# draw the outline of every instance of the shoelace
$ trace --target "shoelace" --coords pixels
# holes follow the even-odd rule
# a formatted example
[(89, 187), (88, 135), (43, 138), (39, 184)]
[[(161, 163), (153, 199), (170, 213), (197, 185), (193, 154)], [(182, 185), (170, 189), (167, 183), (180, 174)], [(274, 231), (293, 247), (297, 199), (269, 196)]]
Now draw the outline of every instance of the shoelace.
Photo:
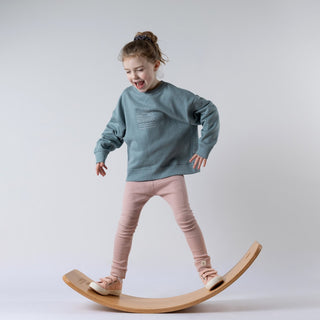
[(201, 278), (205, 280), (207, 277), (211, 276), (215, 276), (217, 275), (217, 271), (213, 269), (209, 269), (211, 270), (207, 270), (203, 272), (200, 276)]
[(99, 280), (100, 283), (105, 283), (107, 285), (111, 284), (117, 281), (118, 279), (117, 277), (111, 276), (106, 276), (108, 277), (100, 278), (100, 282)]

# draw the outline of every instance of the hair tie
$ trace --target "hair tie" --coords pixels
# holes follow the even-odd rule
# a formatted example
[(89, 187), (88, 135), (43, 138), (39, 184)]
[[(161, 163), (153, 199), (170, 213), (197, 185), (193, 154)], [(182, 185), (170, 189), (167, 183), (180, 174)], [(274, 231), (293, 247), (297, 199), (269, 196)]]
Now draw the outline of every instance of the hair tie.
[(139, 40), (146, 40), (151, 42), (152, 43), (153, 43), (152, 39), (149, 37), (145, 35), (139, 35), (135, 37), (134, 40), (134, 41)]

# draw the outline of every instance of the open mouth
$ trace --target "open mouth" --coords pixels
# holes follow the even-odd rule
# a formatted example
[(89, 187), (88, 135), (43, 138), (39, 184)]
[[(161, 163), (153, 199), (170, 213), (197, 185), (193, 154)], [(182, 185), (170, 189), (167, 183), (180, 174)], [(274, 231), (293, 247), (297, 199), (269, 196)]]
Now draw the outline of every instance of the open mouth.
[(141, 81), (134, 82), (135, 85), (137, 89), (141, 89), (140, 90), (144, 87), (145, 81), (141, 80)]

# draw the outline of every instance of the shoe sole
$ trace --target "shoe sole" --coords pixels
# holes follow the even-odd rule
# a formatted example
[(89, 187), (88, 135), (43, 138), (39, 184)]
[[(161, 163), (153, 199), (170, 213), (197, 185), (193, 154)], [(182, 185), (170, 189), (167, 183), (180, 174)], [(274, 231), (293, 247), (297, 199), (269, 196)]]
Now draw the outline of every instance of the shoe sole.
[(208, 282), (205, 287), (207, 288), (205, 289), (211, 290), (217, 287), (223, 283), (224, 281), (223, 277), (221, 276), (217, 276), (215, 277)]
[(110, 295), (119, 296), (121, 294), (121, 290), (107, 290), (103, 288), (96, 283), (95, 282), (91, 282), (89, 286), (93, 290), (101, 295)]

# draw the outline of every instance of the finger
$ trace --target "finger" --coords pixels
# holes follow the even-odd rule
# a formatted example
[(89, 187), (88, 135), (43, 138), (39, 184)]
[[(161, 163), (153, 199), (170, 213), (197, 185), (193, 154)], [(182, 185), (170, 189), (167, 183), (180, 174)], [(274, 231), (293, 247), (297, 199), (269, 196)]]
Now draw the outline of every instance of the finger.
[(197, 161), (197, 158), (195, 157), (194, 156), (192, 161), (194, 161), (193, 166), (194, 169)]
[(197, 154), (194, 154), (189, 161), (190, 162), (192, 162), (197, 156)]
[(105, 176), (105, 172), (103, 168), (104, 168), (108, 169), (107, 168), (104, 163), (105, 162), (100, 162), (96, 164), (96, 173), (97, 175), (102, 174), (100, 175)]
[(98, 175), (101, 174), (101, 167), (99, 162), (97, 165), (97, 173)]
[(193, 168), (195, 169), (199, 161), (199, 156), (197, 156), (194, 163)]
[(204, 159), (203, 167), (205, 167), (207, 162), (207, 159)]
[(200, 157), (199, 159), (198, 166), (198, 171), (200, 169), (203, 161), (203, 158)]
[(105, 172), (103, 168), (100, 167), (100, 174), (103, 176), (105, 176)]

